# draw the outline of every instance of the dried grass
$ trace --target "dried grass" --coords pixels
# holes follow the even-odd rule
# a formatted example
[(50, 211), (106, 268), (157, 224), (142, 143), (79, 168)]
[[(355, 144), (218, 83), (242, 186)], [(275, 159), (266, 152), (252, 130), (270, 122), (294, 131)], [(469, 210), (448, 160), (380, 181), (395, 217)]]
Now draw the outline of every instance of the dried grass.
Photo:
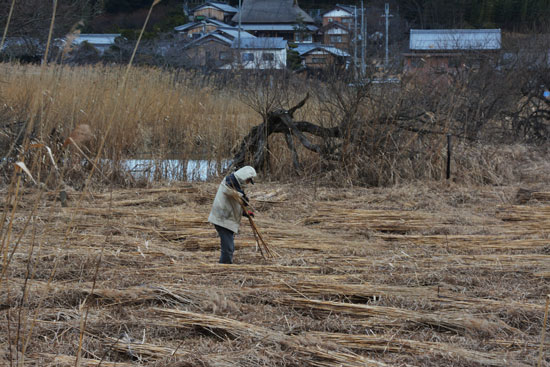
[[(266, 199), (255, 220), (281, 257), (266, 263), (256, 251), (252, 230), (244, 226), (238, 237), (234, 265), (217, 265), (219, 246), (215, 231), (206, 220), (217, 184), (195, 184), (90, 193), (77, 207), (74, 193), (68, 192), (68, 207), (61, 207), (54, 192), (44, 195), (44, 202), (33, 212), (36, 191), (26, 189), (12, 223), (14, 233), (23, 234), (19, 248), (10, 243), (6, 249), (14, 255), (1, 286), (2, 328), (9, 331), (12, 350), (21, 349), (24, 339), (16, 340), (18, 327), (22, 336), (31, 335), (25, 360), (46, 366), (73, 365), (85, 309), (89, 309), (82, 345), (82, 365), (96, 365), (104, 355), (103, 365), (130, 365), (138, 363), (161, 366), (181, 363), (226, 366), (234, 365), (375, 366), (403, 364), (473, 366), (533, 365), (537, 361), (544, 311), (544, 297), (550, 290), (542, 276), (549, 272), (545, 227), (548, 209), (532, 199), (523, 206), (503, 205), (500, 199), (516, 189), (477, 188), (467, 206), (456, 205), (456, 191), (443, 187), (427, 189), (335, 189), (280, 186), (276, 191), (271, 184), (255, 184), (255, 196)], [(441, 225), (452, 227), (456, 234), (422, 235), (428, 228)], [(33, 231), (22, 233), (26, 220), (31, 214), (36, 219)], [(457, 221), (445, 210), (454, 206), (465, 220)], [(410, 209), (424, 202), (422, 211), (398, 210), (400, 200)], [(101, 249), (103, 259), (94, 285), (94, 269)], [(50, 269), (57, 263), (57, 271), (49, 286)], [(10, 350), (6, 332), (0, 347)], [(67, 224), (72, 217), (73, 223), (63, 246)], [(469, 192), (462, 187), (462, 198)], [(347, 206), (351, 216), (343, 215)], [(52, 344), (58, 354), (52, 356)], [(376, 213), (388, 215), (377, 219)]]

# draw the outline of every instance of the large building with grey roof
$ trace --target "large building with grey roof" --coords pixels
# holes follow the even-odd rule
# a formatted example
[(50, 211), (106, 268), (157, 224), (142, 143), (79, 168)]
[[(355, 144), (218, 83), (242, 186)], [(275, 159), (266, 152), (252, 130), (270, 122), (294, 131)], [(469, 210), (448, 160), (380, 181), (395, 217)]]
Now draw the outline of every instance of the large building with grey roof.
[(410, 29), (409, 52), (404, 54), (404, 71), (429, 73), (452, 72), (466, 68), (477, 69), (483, 64), (494, 60), (501, 48), (501, 29), (438, 29), (424, 30)]
[(297, 41), (304, 42), (311, 41), (311, 34), (317, 30), (313, 18), (299, 7), (297, 0), (243, 0), (241, 12), (233, 16), (232, 21), (236, 24), (240, 23), (242, 29), (260, 37), (281, 37), (288, 41)]

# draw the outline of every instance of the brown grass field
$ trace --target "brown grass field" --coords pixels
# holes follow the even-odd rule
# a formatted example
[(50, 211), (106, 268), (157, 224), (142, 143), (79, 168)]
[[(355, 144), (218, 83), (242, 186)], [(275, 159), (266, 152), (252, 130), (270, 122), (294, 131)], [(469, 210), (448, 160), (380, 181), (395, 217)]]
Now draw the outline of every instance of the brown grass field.
[[(265, 261), (256, 247), (252, 230), (244, 219), (236, 243), (235, 265), (218, 265), (219, 243), (214, 228), (206, 221), (217, 183), (189, 183), (88, 193), (68, 192), (68, 206), (63, 208), (53, 192), (38, 201), (35, 190), (26, 188), (16, 212), (8, 206), (9, 232), (2, 263), (1, 303), (0, 364), (7, 366), (469, 366), (550, 366), (550, 335), (542, 346), (546, 297), (550, 292), (550, 188), (539, 183), (527, 196), (517, 197), (518, 185), (468, 187), (452, 183), (407, 184), (390, 188), (326, 188), (308, 185), (261, 182), (247, 190), (257, 213), (256, 223), (267, 244), (281, 256)], [(7, 189), (2, 189), (2, 201), (6, 202)]]

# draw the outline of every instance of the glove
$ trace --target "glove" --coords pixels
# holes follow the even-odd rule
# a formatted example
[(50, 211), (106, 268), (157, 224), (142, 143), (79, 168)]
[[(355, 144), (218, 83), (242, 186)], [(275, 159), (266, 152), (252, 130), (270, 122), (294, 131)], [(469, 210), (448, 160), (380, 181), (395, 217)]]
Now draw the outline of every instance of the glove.
[(248, 217), (252, 217), (252, 219), (255, 215), (253, 214), (255, 213), (249, 210), (248, 211), (247, 209), (246, 214)]

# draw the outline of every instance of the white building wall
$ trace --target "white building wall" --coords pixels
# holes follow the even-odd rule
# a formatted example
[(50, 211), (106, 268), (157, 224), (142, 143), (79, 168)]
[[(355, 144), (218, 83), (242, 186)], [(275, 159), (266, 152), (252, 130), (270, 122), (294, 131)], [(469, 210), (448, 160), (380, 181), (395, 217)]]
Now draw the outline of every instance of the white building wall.
[[(242, 50), (241, 52), (243, 63), (244, 69), (282, 69), (286, 68), (286, 55), (287, 57), (286, 49), (278, 50), (273, 50), (268, 49), (264, 50)], [(264, 60), (263, 54), (273, 54), (273, 60)], [(252, 61), (247, 59), (247, 54), (254, 54), (254, 60)]]
[(339, 9), (335, 9), (323, 15), (324, 18), (337, 17), (348, 17), (353, 15), (345, 11)]
[(332, 35), (340, 35), (349, 33), (347, 31), (340, 28), (332, 28), (327, 31), (327, 34)]

